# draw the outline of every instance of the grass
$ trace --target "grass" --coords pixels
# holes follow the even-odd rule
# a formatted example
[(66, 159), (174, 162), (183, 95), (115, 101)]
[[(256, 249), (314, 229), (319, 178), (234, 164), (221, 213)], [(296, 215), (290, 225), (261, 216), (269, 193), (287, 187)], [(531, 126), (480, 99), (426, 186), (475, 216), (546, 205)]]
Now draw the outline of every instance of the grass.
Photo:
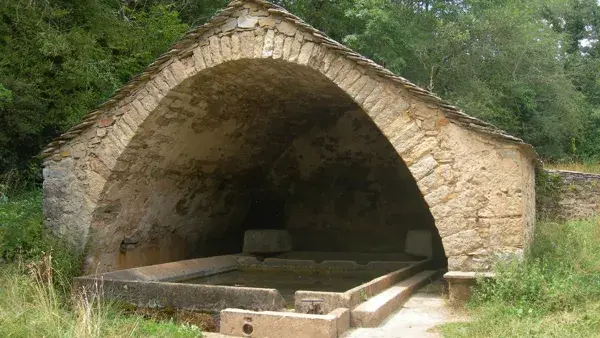
[(467, 305), (467, 311), (474, 320), (467, 323), (455, 323), (443, 325), (440, 329), (445, 337), (600, 337), (600, 220), (594, 220), (560, 223), (546, 222), (537, 225), (535, 240), (524, 260), (507, 262), (497, 265), (497, 278), (494, 282), (484, 283), (475, 291), (473, 298)]
[(198, 317), (192, 314), (183, 315), (175, 312), (170, 314), (134, 311), (105, 301), (100, 290), (94, 290), (85, 294), (72, 291), (70, 280), (80, 272), (81, 258), (73, 254), (70, 246), (50, 236), (43, 225), (42, 195), (40, 190), (22, 191), (7, 189), (7, 185), (0, 184), (0, 337), (58, 337), (62, 338), (81, 337), (201, 337), (202, 333), (197, 321)]
[(75, 337), (202, 337), (200, 328), (187, 324), (179, 324), (172, 321), (158, 321), (135, 315), (125, 315), (118, 306), (103, 301), (101, 293), (97, 292), (67, 296), (57, 289), (52, 280), (45, 277), (43, 269), (35, 268), (30, 269), (30, 274), (23, 273), (23, 265), (19, 264), (3, 265), (0, 269), (0, 337), (58, 337), (62, 338)]
[(600, 162), (557, 162), (555, 163), (545, 163), (544, 166), (547, 169), (562, 170), (583, 172), (590, 173), (595, 173), (600, 174)]

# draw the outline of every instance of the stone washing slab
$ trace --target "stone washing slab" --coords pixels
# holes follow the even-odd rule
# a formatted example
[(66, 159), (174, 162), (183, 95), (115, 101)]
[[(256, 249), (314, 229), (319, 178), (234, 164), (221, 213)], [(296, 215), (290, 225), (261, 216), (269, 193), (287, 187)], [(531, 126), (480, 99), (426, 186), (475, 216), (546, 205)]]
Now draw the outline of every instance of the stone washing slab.
[(292, 242), (292, 238), (290, 234), (287, 230), (247, 230), (244, 235), (243, 252), (255, 254), (278, 253), (292, 251), (293, 247)]
[(398, 309), (410, 296), (413, 292), (430, 281), (439, 272), (432, 270), (428, 270), (419, 273), (410, 278), (395, 285), (363, 303), (351, 311), (351, 324), (355, 327), (376, 327), (386, 318)]

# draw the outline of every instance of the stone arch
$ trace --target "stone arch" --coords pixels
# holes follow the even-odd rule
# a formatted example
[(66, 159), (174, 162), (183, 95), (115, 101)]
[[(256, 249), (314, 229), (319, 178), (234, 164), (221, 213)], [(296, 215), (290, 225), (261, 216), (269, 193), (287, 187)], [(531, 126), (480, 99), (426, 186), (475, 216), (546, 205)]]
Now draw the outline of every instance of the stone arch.
[[(211, 124), (211, 119), (199, 120), (204, 116), (217, 116), (227, 104), (223, 94), (232, 88), (241, 89), (247, 98), (260, 93), (275, 102), (279, 92), (293, 97), (294, 92), (281, 87), (286, 81), (301, 89), (295, 93), (305, 95), (311, 106), (341, 115), (360, 110), (366, 114), (406, 166), (428, 206), (445, 248), (450, 270), (487, 269), (494, 254), (519, 253), (526, 243), (533, 220), (532, 201), (533, 161), (529, 146), (445, 104), (434, 96), (329, 39), (276, 6), (257, 0), (246, 2), (235, 1), (206, 25), (189, 34), (169, 53), (159, 59), (144, 73), (127, 85), (99, 111), (93, 112), (80, 124), (51, 144), (45, 152), (45, 213), (48, 222), (56, 232), (81, 247), (90, 243), (89, 263), (93, 265), (102, 260), (106, 269), (119, 268), (119, 263), (104, 262), (104, 252), (116, 250), (115, 243), (135, 246), (140, 239), (108, 226), (123, 209), (119, 201), (111, 199), (137, 171), (144, 169), (145, 147), (168, 147), (155, 154), (158, 162), (175, 155), (174, 144), (160, 131), (186, 123), (190, 131)], [(199, 160), (200, 156), (180, 165), (193, 168), (214, 166)], [(185, 214), (186, 203), (165, 198), (163, 202)], [(262, 92), (254, 93), (248, 84), (254, 76), (263, 84)], [(158, 258), (141, 257), (149, 263)], [(222, 134), (212, 133), (211, 138), (220, 138)], [(495, 182), (500, 175), (505, 179), (502, 183)], [(177, 163), (178, 158), (172, 158), (166, 163)], [(194, 144), (185, 144), (186, 149), (194, 148)], [(241, 132), (232, 127), (228, 132)]]

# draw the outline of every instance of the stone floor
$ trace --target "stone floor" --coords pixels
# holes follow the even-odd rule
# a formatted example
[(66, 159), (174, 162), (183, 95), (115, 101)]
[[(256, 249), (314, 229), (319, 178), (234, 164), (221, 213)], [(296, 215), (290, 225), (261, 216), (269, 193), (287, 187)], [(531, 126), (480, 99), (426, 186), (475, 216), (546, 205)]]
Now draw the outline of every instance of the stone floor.
[(442, 337), (436, 330), (435, 327), (441, 324), (450, 322), (464, 321), (468, 319), (462, 314), (453, 309), (448, 307), (442, 293), (442, 288), (440, 283), (434, 283), (426, 286), (413, 295), (401, 309), (391, 316), (378, 328), (362, 328), (352, 329), (342, 336), (344, 338), (410, 338), (433, 337)]

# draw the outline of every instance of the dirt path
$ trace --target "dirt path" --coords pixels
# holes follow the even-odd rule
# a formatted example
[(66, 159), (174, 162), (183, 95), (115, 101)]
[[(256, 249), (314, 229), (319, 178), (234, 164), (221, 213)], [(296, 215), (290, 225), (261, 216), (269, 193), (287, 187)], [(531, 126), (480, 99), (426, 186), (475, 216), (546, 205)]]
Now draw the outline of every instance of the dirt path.
[(434, 283), (422, 288), (409, 299), (403, 308), (388, 318), (382, 325), (377, 328), (362, 328), (352, 329), (345, 334), (342, 338), (409, 338), (438, 337), (442, 336), (434, 329), (438, 325), (449, 322), (464, 321), (468, 319), (462, 314), (456, 314), (454, 310), (448, 307), (441, 291), (441, 285), (438, 283)]

